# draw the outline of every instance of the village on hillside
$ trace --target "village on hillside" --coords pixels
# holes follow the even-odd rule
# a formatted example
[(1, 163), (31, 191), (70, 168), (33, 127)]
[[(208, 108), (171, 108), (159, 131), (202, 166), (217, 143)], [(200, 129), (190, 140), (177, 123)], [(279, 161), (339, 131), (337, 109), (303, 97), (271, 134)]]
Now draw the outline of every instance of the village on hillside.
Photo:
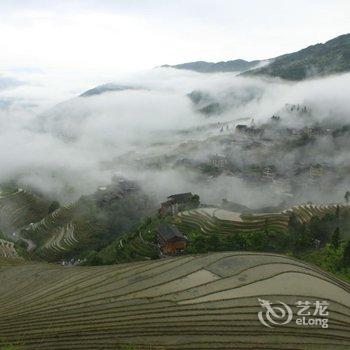
[[(18, 189), (15, 185), (5, 186), (0, 198), (0, 220), (2, 235), (0, 242), (0, 254), (8, 256), (20, 256), (43, 259), (67, 266), (83, 264), (101, 264), (148, 259), (155, 259), (182, 254), (224, 250), (256, 250), (286, 252), (292, 250), (298, 252), (299, 239), (304, 240), (303, 249), (321, 250), (331, 241), (334, 234), (342, 241), (348, 224), (350, 192), (346, 185), (350, 169), (341, 157), (350, 127), (331, 121), (316, 122), (310, 106), (289, 104), (280, 114), (275, 114), (263, 121), (247, 118), (241, 121), (208, 122), (206, 127), (185, 131), (187, 140), (170, 149), (162, 147), (156, 156), (127, 153), (124, 157), (112, 160), (122, 167), (124, 161), (139, 171), (174, 171), (194, 174), (195, 184), (188, 183), (187, 187), (205, 188), (210, 191), (217, 181), (234, 179), (258, 194), (262, 188), (274, 198), (274, 205), (246, 206), (244, 198), (232, 195), (230, 189), (204, 198), (195, 190), (170, 194), (161, 201), (143, 188), (142, 183), (119, 176), (114, 176), (110, 184), (100, 185), (93, 194), (81, 197), (77, 202), (61, 205), (56, 201), (50, 201), (30, 189)], [(283, 117), (285, 112), (295, 117), (293, 125)], [(305, 238), (293, 236), (295, 231), (305, 231)], [(317, 149), (324, 144), (328, 146), (322, 154)], [(320, 231), (319, 226), (326, 221), (326, 228)], [(203, 136), (190, 138), (198, 132)]]

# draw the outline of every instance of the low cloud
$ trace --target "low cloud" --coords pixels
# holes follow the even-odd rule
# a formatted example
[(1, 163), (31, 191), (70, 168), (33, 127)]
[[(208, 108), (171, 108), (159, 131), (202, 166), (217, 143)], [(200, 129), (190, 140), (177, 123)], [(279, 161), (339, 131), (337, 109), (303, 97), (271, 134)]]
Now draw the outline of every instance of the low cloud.
[[(350, 111), (350, 74), (300, 82), (287, 83), (278, 79), (238, 77), (230, 73), (206, 74), (162, 68), (114, 79), (119, 85), (136, 86), (135, 90), (116, 91), (88, 97), (76, 97), (82, 92), (83, 80), (71, 87), (67, 82), (57, 87), (63, 102), (51, 107), (58, 97), (53, 98), (53, 81), (46, 85), (42, 73), (31, 73), (29, 84), (12, 86), (11, 91), (0, 91), (0, 98), (17, 102), (0, 110), (0, 165), (2, 169), (0, 182), (15, 180), (21, 185), (33, 188), (62, 201), (71, 201), (84, 194), (93, 192), (97, 187), (109, 182), (112, 175), (117, 173), (139, 181), (146, 191), (160, 199), (171, 193), (186, 191), (198, 192), (206, 203), (217, 203), (224, 198), (255, 207), (277, 204), (283, 200), (283, 196), (273, 194), (267, 185), (253, 186), (236, 177), (221, 176), (211, 180), (200, 179), (195, 172), (180, 170), (171, 166), (178, 160), (187, 157), (199, 162), (206, 160), (211, 155), (222, 152), (222, 145), (214, 139), (220, 134), (218, 123), (228, 122), (231, 130), (240, 119), (254, 119), (258, 123), (267, 121), (274, 114), (280, 115), (285, 126), (298, 127), (317, 122), (339, 124), (349, 123)], [(348, 164), (348, 142), (336, 146), (330, 138), (321, 138), (315, 145), (304, 150), (307, 154), (292, 152), (278, 160), (278, 166), (287, 168), (301, 157), (306, 161), (329, 162), (336, 165)], [(224, 107), (220, 115), (207, 117), (197, 111), (187, 94), (195, 90), (204, 92)], [(236, 162), (244, 163), (254, 160), (263, 163), (256, 150), (248, 151), (237, 146), (233, 154)], [(305, 105), (312, 111), (308, 120), (302, 119), (285, 107), (286, 103)], [(306, 200), (325, 199), (322, 193), (306, 192), (299, 198)], [(154, 167), (144, 168), (140, 165), (145, 158), (161, 164), (158, 169)], [(341, 182), (334, 192), (338, 197), (348, 184)], [(164, 162), (166, 156), (173, 160)], [(276, 160), (271, 154), (271, 163)], [(43, 92), (48, 85), (47, 95)], [(86, 85), (86, 89), (93, 87)]]

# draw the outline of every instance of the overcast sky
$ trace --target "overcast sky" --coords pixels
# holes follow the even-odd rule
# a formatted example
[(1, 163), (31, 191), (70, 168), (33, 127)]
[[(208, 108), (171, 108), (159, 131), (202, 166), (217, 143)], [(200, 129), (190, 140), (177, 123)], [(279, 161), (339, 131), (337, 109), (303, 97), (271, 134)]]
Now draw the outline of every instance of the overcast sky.
[(292, 1), (276, 0), (162, 0), (0, 0), (0, 68), (48, 68), (63, 69), (67, 71), (103, 72), (132, 71), (146, 69), (166, 63), (173, 64), (196, 60), (218, 61), (240, 58), (252, 60), (273, 57), (280, 54), (293, 51), (318, 42), (322, 42), (344, 33), (350, 32), (350, 0), (296, 0)]

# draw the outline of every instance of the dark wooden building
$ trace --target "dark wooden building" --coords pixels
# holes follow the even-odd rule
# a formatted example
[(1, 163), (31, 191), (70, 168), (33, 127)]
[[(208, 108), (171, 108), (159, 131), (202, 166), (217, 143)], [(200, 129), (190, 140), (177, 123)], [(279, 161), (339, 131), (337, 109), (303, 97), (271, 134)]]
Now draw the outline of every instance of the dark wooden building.
[(255, 126), (251, 126), (243, 125), (239, 124), (241, 125), (237, 125), (235, 129), (235, 132), (240, 134), (252, 137), (262, 137), (264, 133), (264, 129), (260, 128), (256, 128)]
[(161, 249), (164, 254), (171, 255), (179, 253), (183, 251), (186, 247), (187, 243), (187, 239), (178, 229), (175, 225), (170, 225), (165, 223), (161, 223), (158, 228), (157, 237), (158, 243)]
[(179, 194), (176, 194), (169, 196), (167, 201), (162, 203), (159, 212), (161, 215), (172, 214), (177, 214), (179, 211), (184, 209), (194, 203), (196, 199), (199, 203), (199, 197), (190, 193), (183, 193)]

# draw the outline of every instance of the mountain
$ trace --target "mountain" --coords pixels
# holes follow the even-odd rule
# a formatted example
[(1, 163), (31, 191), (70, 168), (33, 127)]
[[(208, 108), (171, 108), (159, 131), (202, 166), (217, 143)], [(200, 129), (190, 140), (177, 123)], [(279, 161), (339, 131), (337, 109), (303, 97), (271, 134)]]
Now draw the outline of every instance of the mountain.
[(100, 95), (107, 92), (120, 91), (131, 90), (135, 90), (139, 88), (137, 88), (132, 86), (128, 86), (120, 85), (112, 83), (108, 83), (101, 85), (88, 90), (80, 95), (80, 97), (87, 97), (96, 95)]
[(283, 78), (289, 80), (302, 80), (306, 78), (346, 72), (350, 71), (350, 34), (344, 34), (323, 44), (319, 44), (313, 45), (299, 51), (292, 53), (283, 55), (276, 58), (268, 65), (243, 73), (243, 75), (265, 75)]
[(220, 115), (220, 114), (229, 110), (233, 108), (237, 108), (242, 107), (247, 104), (254, 100), (261, 98), (263, 94), (263, 90), (259, 87), (243, 86), (239, 89), (229, 89), (219, 95), (216, 95), (208, 91), (204, 90), (194, 90), (186, 95), (191, 101), (193, 106), (196, 111), (201, 113), (206, 116)]
[(346, 72), (350, 71), (350, 34), (345, 34), (326, 42), (310, 46), (299, 51), (264, 60), (247, 61), (239, 59), (231, 61), (214, 63), (202, 61), (186, 63), (171, 66), (167, 65), (163, 66), (179, 69), (183, 69), (206, 73), (221, 72), (239, 72), (244, 76), (258, 76), (263, 75), (268, 76), (279, 77), (283, 79), (296, 81), (308, 78)]
[(261, 62), (257, 60), (255, 61), (248, 61), (240, 59), (236, 59), (238, 60), (224, 61), (215, 63), (211, 62), (199, 61), (186, 63), (175, 65), (164, 65), (161, 67), (168, 67), (178, 69), (190, 70), (204, 73), (223, 72), (242, 72), (250, 69), (256, 66)]
[[(62, 349), (91, 350), (95, 349), (126, 350), (177, 350), (240, 349), (281, 350), (350, 349), (350, 285), (319, 269), (295, 259), (275, 254), (243, 252), (220, 252), (107, 266), (89, 266), (65, 267), (49, 264), (0, 258), (0, 311), (0, 349), (57, 350)], [(307, 312), (316, 313), (303, 319), (314, 321), (321, 311), (314, 306), (321, 301), (326, 301), (328, 316), (322, 318), (327, 327), (298, 325), (296, 318), (301, 319), (299, 302), (310, 302)], [(267, 311), (270, 302), (274, 304), (273, 310)]]

